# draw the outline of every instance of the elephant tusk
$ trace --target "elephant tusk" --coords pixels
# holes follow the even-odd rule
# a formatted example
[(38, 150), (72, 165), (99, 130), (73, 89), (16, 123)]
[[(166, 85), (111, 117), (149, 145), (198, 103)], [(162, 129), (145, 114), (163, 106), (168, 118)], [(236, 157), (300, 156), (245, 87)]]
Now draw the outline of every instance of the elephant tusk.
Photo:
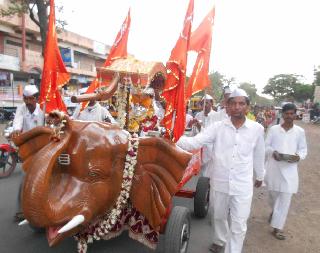
[(28, 220), (25, 219), (18, 224), (20, 226), (24, 225), (29, 224)]
[(80, 224), (84, 222), (85, 219), (83, 215), (77, 215), (73, 217), (72, 220), (71, 220), (65, 225), (60, 229), (59, 228), (58, 234), (60, 234), (70, 230), (74, 228)]

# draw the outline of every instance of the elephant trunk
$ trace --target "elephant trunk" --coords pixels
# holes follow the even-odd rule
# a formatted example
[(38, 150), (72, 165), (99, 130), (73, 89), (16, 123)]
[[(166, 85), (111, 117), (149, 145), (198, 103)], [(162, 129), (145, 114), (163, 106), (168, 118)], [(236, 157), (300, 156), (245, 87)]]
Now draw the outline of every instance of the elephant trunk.
[(53, 168), (54, 168), (58, 157), (62, 151), (66, 146), (70, 137), (70, 133), (66, 133), (66, 134), (60, 141), (56, 142), (53, 141), (38, 151), (34, 156), (30, 158), (32, 161), (25, 178), (25, 182), (23, 187), (22, 204), (24, 214), (27, 220), (32, 224), (36, 226), (43, 227), (48, 226), (50, 221), (53, 217), (48, 217), (49, 212), (45, 212), (49, 209), (48, 199), (50, 188), (50, 182), (52, 175)]

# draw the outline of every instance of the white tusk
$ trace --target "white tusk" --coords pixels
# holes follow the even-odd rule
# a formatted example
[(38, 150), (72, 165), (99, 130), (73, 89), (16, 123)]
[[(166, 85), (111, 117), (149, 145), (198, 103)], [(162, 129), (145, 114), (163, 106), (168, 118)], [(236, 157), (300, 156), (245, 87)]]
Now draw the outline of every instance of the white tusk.
[(73, 217), (72, 220), (71, 220), (58, 231), (58, 234), (60, 234), (70, 230), (74, 228), (80, 224), (84, 222), (85, 219), (83, 215), (77, 215)]
[(29, 224), (28, 220), (25, 219), (18, 224), (20, 226), (24, 225)]

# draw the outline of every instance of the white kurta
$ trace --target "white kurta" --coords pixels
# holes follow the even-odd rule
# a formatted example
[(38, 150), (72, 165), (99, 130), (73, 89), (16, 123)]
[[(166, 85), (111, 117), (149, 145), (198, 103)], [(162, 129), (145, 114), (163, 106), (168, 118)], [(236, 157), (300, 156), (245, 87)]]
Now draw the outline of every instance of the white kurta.
[(234, 127), (230, 119), (228, 119), (210, 125), (201, 132), (196, 137), (181, 137), (177, 143), (177, 145), (186, 150), (194, 150), (208, 144), (213, 144), (213, 151), (211, 155), (213, 159), (213, 165), (210, 174), (211, 184), (215, 190), (232, 195), (246, 195), (253, 192), (253, 167), (258, 180), (263, 180), (264, 176), (264, 159), (265, 155), (264, 136), (264, 130), (261, 125), (251, 120), (247, 119), (243, 125), (238, 130)]
[[(213, 144), (207, 144), (203, 146), (202, 155), (202, 167), (201, 165), (202, 174), (203, 176), (208, 177), (210, 176), (210, 169), (212, 162), (212, 157), (211, 153), (212, 153)], [(212, 110), (207, 114), (209, 115), (205, 116), (203, 111), (200, 112), (196, 114), (195, 118), (201, 122), (201, 131), (203, 131), (213, 123), (214, 123), (214, 120), (213, 120), (216, 113), (216, 112)]]
[(222, 121), (229, 118), (229, 116), (227, 114), (225, 109), (224, 108), (215, 113), (215, 115), (214, 115), (212, 120), (215, 122)]
[(73, 118), (76, 119), (86, 121), (105, 121), (106, 118), (109, 118), (112, 124), (118, 123), (115, 120), (106, 108), (102, 107), (99, 103), (97, 103), (93, 106), (89, 107), (89, 106), (84, 109), (84, 110), (80, 112), (80, 106), (77, 107), (73, 115)]
[(44, 125), (44, 114), (40, 108), (39, 104), (36, 104), (35, 112), (31, 113), (30, 113), (26, 105), (22, 104), (23, 105), (18, 106), (16, 112), (13, 123), (13, 129), (14, 131), (18, 130), (22, 130), (22, 132), (24, 132), (30, 130), (35, 127)]
[(266, 183), (269, 191), (276, 191), (290, 193), (297, 193), (298, 189), (299, 181), (297, 163), (289, 163), (285, 161), (276, 161), (272, 156), (273, 151), (278, 151), (279, 153), (290, 154), (292, 155), (297, 154), (299, 155), (301, 160), (306, 158), (307, 152), (307, 146), (306, 142), (305, 133), (301, 127), (294, 125), (290, 130), (286, 131), (283, 129), (281, 125), (275, 125), (270, 128), (267, 135), (266, 142), (267, 161), (266, 162)]
[[(212, 124), (203, 131), (194, 137), (182, 137), (176, 144), (184, 149), (191, 150), (196, 149), (207, 144), (213, 144), (213, 150), (211, 154), (213, 166), (210, 172), (210, 208), (214, 210), (213, 215), (213, 242), (221, 246), (226, 245), (226, 252), (231, 253), (241, 253), (244, 240), (247, 228), (246, 222), (250, 212), (253, 189), (253, 167), (255, 170), (257, 180), (263, 180), (264, 174), (264, 159), (265, 155), (264, 136), (264, 130), (261, 125), (253, 121), (246, 119), (245, 123), (237, 130), (229, 119)], [(228, 216), (230, 212), (231, 225), (228, 224)]]
[(157, 117), (158, 119), (158, 124), (160, 124), (160, 123), (164, 117), (165, 113), (165, 111), (160, 102), (155, 100), (156, 99), (153, 99), (153, 103), (154, 113)]
[(190, 121), (193, 120), (193, 116), (187, 113), (186, 116), (186, 121), (185, 128), (187, 128)]

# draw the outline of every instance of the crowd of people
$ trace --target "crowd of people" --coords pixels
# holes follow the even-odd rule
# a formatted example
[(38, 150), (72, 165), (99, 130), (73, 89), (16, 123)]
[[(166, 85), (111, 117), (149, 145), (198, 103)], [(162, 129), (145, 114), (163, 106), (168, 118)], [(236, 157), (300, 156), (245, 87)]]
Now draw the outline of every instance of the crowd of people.
[[(253, 186), (261, 187), (264, 180), (269, 191), (271, 211), (269, 221), (276, 239), (282, 240), (286, 238), (283, 230), (289, 210), (292, 195), (298, 191), (298, 162), (307, 156), (307, 147), (304, 129), (294, 124), (297, 109), (293, 103), (286, 103), (279, 114), (272, 108), (254, 108), (250, 113), (250, 99), (244, 90), (238, 88), (231, 91), (228, 87), (224, 92), (223, 100), (220, 107), (217, 111), (213, 110), (213, 98), (209, 95), (205, 95), (202, 100), (203, 110), (192, 116), (187, 117), (186, 128), (192, 129), (192, 137), (182, 136), (176, 144), (186, 150), (203, 149), (201, 174), (210, 178), (210, 211), (213, 237), (210, 252), (220, 253), (225, 247), (225, 252), (234, 253), (241, 253), (247, 228), (247, 220), (250, 214), (253, 191)], [(37, 103), (38, 89), (33, 85), (28, 85), (24, 87), (23, 96), (24, 104), (18, 107), (13, 124), (14, 131), (12, 135), (20, 134), (37, 126), (44, 125), (44, 114)], [(84, 111), (76, 110), (73, 116), (74, 119), (115, 122), (110, 113), (97, 102), (89, 102), (88, 106)], [(18, 221), (24, 219), (20, 209), (15, 217)], [(265, 131), (268, 127), (267, 133), (265, 139)]]
[[(195, 115), (194, 119), (190, 119), (186, 126), (197, 130), (192, 137), (182, 136), (176, 144), (184, 149), (189, 151), (203, 147), (202, 168), (202, 174), (210, 178), (210, 207), (212, 230), (212, 244), (209, 248), (211, 252), (217, 253), (221, 252), (238, 253), (242, 252), (243, 243), (247, 228), (247, 220), (250, 214), (253, 191), (253, 186), (260, 187), (264, 181), (268, 188), (271, 211), (269, 221), (274, 237), (280, 240), (287, 239), (283, 231), (289, 209), (292, 195), (298, 191), (298, 162), (307, 156), (307, 145), (304, 130), (293, 123), (296, 116), (297, 107), (291, 103), (286, 103), (279, 112), (279, 116), (270, 108), (254, 110), (250, 113), (250, 101), (245, 91), (241, 89), (236, 89), (231, 92), (228, 88), (224, 93), (224, 99), (220, 111), (216, 112), (208, 106), (213, 104), (212, 97), (205, 95), (202, 100), (204, 110)], [(271, 127), (272, 122), (278, 123)], [(267, 134), (265, 140), (265, 132), (267, 128)]]

